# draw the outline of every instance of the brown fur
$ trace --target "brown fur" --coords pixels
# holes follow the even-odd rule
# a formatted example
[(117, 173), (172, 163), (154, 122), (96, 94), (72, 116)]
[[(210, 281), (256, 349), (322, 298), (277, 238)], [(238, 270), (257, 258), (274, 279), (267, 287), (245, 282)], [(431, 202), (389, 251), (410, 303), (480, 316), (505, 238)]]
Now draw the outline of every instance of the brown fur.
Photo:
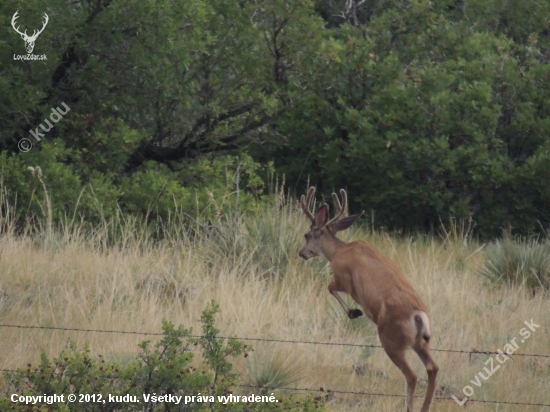
[(311, 230), (306, 235), (306, 244), (299, 253), (304, 260), (321, 255), (331, 263), (334, 278), (327, 288), (340, 303), (351, 319), (361, 315), (359, 310), (349, 308), (337, 292), (347, 293), (363, 308), (365, 315), (377, 325), (379, 337), (383, 347), (389, 357), (405, 376), (407, 383), (407, 412), (412, 412), (417, 377), (408, 364), (405, 357), (405, 350), (411, 348), (416, 352), (426, 367), (428, 374), (428, 390), (420, 412), (428, 412), (435, 392), (438, 367), (432, 358), (429, 349), (430, 329), (428, 309), (419, 297), (404, 274), (394, 262), (367, 242), (362, 240), (346, 243), (334, 236), (338, 230), (346, 230), (360, 215), (340, 219), (347, 204), (347, 194), (342, 189), (343, 206), (338, 200), (337, 196), (333, 193), (336, 209), (336, 216), (328, 222), (328, 208), (325, 204), (314, 215), (306, 209), (315, 189), (310, 187), (307, 199), (302, 197), (301, 201), (302, 207), (312, 222)]

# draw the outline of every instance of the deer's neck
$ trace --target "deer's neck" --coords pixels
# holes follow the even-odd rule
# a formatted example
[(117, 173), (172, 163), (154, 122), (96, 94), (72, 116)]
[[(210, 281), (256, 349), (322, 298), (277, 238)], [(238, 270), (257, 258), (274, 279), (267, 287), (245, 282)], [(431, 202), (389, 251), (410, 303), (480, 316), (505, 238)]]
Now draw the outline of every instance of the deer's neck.
[(347, 243), (339, 239), (335, 235), (331, 235), (323, 244), (321, 250), (324, 258), (331, 262), (336, 254), (340, 248), (347, 244)]

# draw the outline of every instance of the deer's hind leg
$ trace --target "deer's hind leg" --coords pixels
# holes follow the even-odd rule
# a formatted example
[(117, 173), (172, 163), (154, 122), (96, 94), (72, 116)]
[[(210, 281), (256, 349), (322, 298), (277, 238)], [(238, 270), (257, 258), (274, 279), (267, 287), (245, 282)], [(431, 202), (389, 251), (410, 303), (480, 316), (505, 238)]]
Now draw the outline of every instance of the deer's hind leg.
[(428, 386), (426, 396), (423, 404), (420, 412), (429, 412), (431, 401), (432, 403), (434, 395), (436, 388), (436, 376), (438, 372), (439, 368), (431, 356), (428, 342), (422, 342), (420, 347), (416, 346), (413, 348), (420, 358), (426, 367), (428, 375)]
[(407, 388), (407, 396), (406, 398), (407, 412), (413, 412), (413, 408), (414, 394), (418, 378), (408, 363), (405, 354), (406, 349), (410, 348), (409, 337), (394, 323), (389, 323), (381, 321), (378, 326), (378, 330), (379, 336), (382, 346), (390, 359), (399, 368), (406, 378)]

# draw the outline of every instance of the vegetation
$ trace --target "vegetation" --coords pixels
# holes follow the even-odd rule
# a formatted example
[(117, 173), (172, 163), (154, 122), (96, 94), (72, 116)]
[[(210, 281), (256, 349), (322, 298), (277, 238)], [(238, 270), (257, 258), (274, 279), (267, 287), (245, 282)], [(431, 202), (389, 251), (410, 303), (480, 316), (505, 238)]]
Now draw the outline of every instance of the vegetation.
[(524, 285), (535, 293), (535, 290), (540, 287), (550, 289), (550, 244), (548, 241), (541, 243), (533, 239), (526, 241), (522, 241), (507, 239), (495, 242), (489, 245), (486, 250), (486, 261), (481, 273), (484, 277), (493, 282), (500, 282)]
[[(242, 392), (237, 383), (236, 376), (232, 371), (232, 365), (228, 360), (241, 354), (247, 347), (233, 338), (226, 342), (218, 336), (219, 330), (214, 327), (214, 315), (220, 310), (214, 301), (203, 312), (201, 318), (203, 337), (196, 339), (190, 337), (192, 331), (174, 327), (170, 322), (163, 322), (163, 339), (157, 342), (153, 351), (149, 340), (139, 344), (140, 352), (136, 360), (125, 366), (106, 361), (102, 355), (91, 357), (88, 345), (81, 351), (70, 341), (67, 348), (51, 361), (43, 351), (39, 365), (34, 366), (29, 363), (27, 367), (14, 373), (5, 373), (10, 384), (6, 392), (16, 394), (17, 398), (45, 396), (51, 399), (33, 402), (33, 410), (48, 411), (194, 411), (217, 410), (244, 411), (264, 411), (276, 409), (308, 411), (318, 408), (311, 398), (302, 400), (297, 407), (294, 399), (271, 396), (271, 402), (230, 402), (228, 397), (235, 391)], [(192, 365), (194, 356), (192, 343), (200, 345), (209, 372), (201, 371)], [(0, 398), (0, 404), (3, 410), (30, 410), (26, 402), (10, 403), (10, 397)], [(64, 394), (64, 401), (52, 403), (51, 396)], [(67, 401), (68, 392), (76, 397), (76, 401)], [(158, 400), (165, 395), (171, 395), (170, 401)]]
[[(350, 192), (351, 209), (364, 209), (377, 226), (410, 232), (435, 230), (444, 216), (474, 220), (476, 237), (495, 238), (509, 228), (514, 235), (542, 234), (550, 225), (549, 95), (550, 75), (550, 3), (536, 0), (503, 3), (495, 0), (439, 1), (280, 0), (162, 1), (93, 0), (40, 2), (7, 0), (0, 5), (0, 57), (0, 181), (23, 224), (28, 212), (40, 216), (43, 184), (30, 176), (27, 167), (40, 167), (50, 195), (54, 222), (72, 216), (94, 224), (123, 212), (156, 223), (169, 219), (174, 203), (193, 216), (204, 213), (213, 198), (219, 203), (238, 204), (245, 211), (265, 195), (269, 172), (285, 174), (294, 195), (302, 193), (308, 181), (324, 193), (345, 186)], [(48, 12), (49, 23), (36, 42), (35, 53), (48, 55), (45, 61), (12, 60), (24, 51), (24, 43), (9, 23), (18, 7), (21, 30), (34, 28)], [(30, 135), (64, 102), (70, 109), (39, 142)], [(24, 154), (17, 149), (22, 138), (36, 146)], [(222, 191), (232, 181), (231, 192)]]
[[(253, 393), (263, 392), (269, 387), (279, 399), (303, 402), (302, 395), (271, 387), (308, 388), (317, 403), (332, 411), (393, 411), (403, 408), (403, 398), (342, 394), (333, 390), (404, 395), (402, 375), (380, 348), (364, 348), (359, 345), (379, 345), (375, 326), (363, 317), (350, 321), (326, 288), (332, 275), (326, 263), (320, 259), (304, 262), (297, 256), (309, 223), (295, 201), (278, 194), (270, 205), (260, 207), (256, 214), (234, 215), (210, 225), (198, 218), (195, 223), (182, 214), (163, 225), (159, 237), (133, 220), (112, 219), (90, 231), (78, 226), (55, 228), (49, 242), (44, 228), (29, 229), (29, 235), (15, 233), (5, 221), (0, 239), (0, 325), (28, 325), (135, 332), (161, 332), (164, 319), (200, 331), (205, 303), (214, 299), (219, 305), (215, 329), (202, 330), (199, 335), (353, 344), (357, 346), (272, 342), (253, 342), (253, 347), (231, 359), (232, 369), (218, 368), (218, 375), (235, 374), (234, 383), (259, 386)], [(397, 236), (358, 225), (343, 233), (345, 239), (366, 239), (391, 258), (402, 268), (430, 309), (433, 321), (433, 348), (472, 351), (495, 351), (517, 336), (527, 320), (540, 325), (527, 341), (519, 343), (518, 353), (548, 354), (550, 324), (548, 292), (538, 286), (534, 295), (529, 287), (509, 281), (487, 287), (485, 278), (479, 275), (486, 263), (486, 246), (467, 236), (469, 230), (455, 222), (441, 229), (442, 237), (423, 236)], [(40, 329), (2, 328), (0, 369), (17, 369), (31, 362), (32, 372), (41, 365), (40, 350), (53, 365), (63, 355), (81, 366), (86, 355), (94, 366), (86, 373), (98, 373), (101, 365), (118, 365), (120, 372), (136, 364), (137, 356), (153, 357), (151, 387), (170, 384), (161, 373), (178, 374), (157, 357), (163, 346), (156, 346), (163, 338), (153, 338), (146, 350), (140, 347), (141, 335)], [(548, 358), (515, 356), (512, 364), (507, 363), (480, 388), (475, 387), (475, 399), (541, 403), (550, 403), (545, 385), (550, 377)], [(433, 351), (440, 368), (438, 397), (460, 396), (462, 388), (483, 368), (489, 355)], [(184, 363), (197, 369), (195, 386), (200, 384), (203, 369), (211, 383), (216, 373), (209, 363), (220, 361), (221, 350), (231, 349), (221, 340)], [(436, 411), (458, 411), (455, 401), (440, 400), (433, 406)], [(412, 368), (425, 380), (423, 364), (412, 356)], [(10, 395), (11, 374), (0, 385), (2, 395)], [(66, 350), (67, 340), (91, 352)], [(475, 404), (476, 411), (493, 411), (494, 404)], [(232, 389), (235, 395), (253, 390), (245, 386)], [(503, 411), (518, 411), (516, 405), (499, 405)], [(261, 239), (249, 233), (273, 233)], [(422, 396), (425, 388), (420, 381), (417, 395)], [(203, 347), (207, 341), (199, 341), (191, 349)], [(180, 336), (184, 348), (191, 340)], [(149, 371), (144, 363), (137, 371)], [(126, 383), (137, 382), (131, 374)]]
[[(375, 327), (363, 318), (350, 321), (326, 290), (331, 268), (320, 259), (303, 263), (297, 255), (307, 223), (294, 200), (310, 185), (317, 186), (318, 202), (327, 202), (333, 189), (348, 189), (351, 213), (366, 211), (360, 222), (346, 233), (347, 239), (367, 239), (402, 267), (432, 312), (435, 348), (472, 351), (473, 356), (452, 352), (434, 352), (440, 368), (440, 396), (456, 395), (484, 365), (474, 351), (500, 349), (531, 318), (542, 327), (520, 346), (521, 352), (548, 353), (550, 268), (548, 235), (550, 224), (550, 1), (505, 2), (494, 0), (216, 0), (80, 0), (0, 1), (0, 317), (0, 369), (20, 369), (0, 382), (4, 395), (13, 387), (31, 393), (58, 390), (69, 384), (81, 391), (96, 389), (86, 381), (102, 380), (98, 391), (199, 390), (219, 394), (254, 384), (261, 392), (293, 385), (313, 390), (315, 398), (295, 398), (280, 389), (286, 408), (393, 411), (402, 406), (401, 398), (360, 396), (325, 391), (334, 390), (402, 394), (402, 376), (378, 348), (259, 342), (253, 351), (234, 340), (217, 340), (217, 336), (377, 345)], [(550, 403), (544, 384), (550, 376), (547, 358), (516, 358), (506, 371), (475, 388), (477, 398)], [(164, 331), (164, 338), (141, 344), (138, 335), (98, 334), (55, 329), (16, 329), (5, 325), (20, 325), (155, 332)], [(19, 31), (31, 33), (48, 17), (49, 23), (37, 39), (33, 52), (47, 59), (25, 61), (25, 43), (10, 25), (17, 10)], [(194, 340), (180, 325), (203, 330), (204, 337)], [(196, 343), (204, 357), (192, 356), (187, 345)], [(221, 308), (214, 328), (215, 306), (203, 309), (213, 299)], [(436, 410), (456, 410), (454, 405), (441, 400)], [(478, 410), (494, 410), (492, 404), (477, 404)]]
[(257, 354), (253, 353), (246, 365), (246, 377), (251, 388), (260, 388), (262, 394), (268, 394), (272, 388), (286, 388), (297, 382), (301, 379), (301, 368), (297, 360), (286, 356), (286, 354), (274, 348), (264, 347), (262, 351)]

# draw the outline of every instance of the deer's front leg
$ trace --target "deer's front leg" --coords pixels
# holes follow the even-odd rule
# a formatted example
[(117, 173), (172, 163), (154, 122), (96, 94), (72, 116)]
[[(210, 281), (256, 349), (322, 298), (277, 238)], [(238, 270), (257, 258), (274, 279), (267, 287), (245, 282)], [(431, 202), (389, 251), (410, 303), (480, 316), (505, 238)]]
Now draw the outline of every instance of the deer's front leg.
[(362, 311), (358, 309), (351, 309), (341, 297), (338, 293), (338, 291), (342, 291), (338, 287), (337, 281), (333, 280), (328, 287), (329, 292), (336, 298), (350, 319), (354, 319), (358, 317), (363, 315)]

